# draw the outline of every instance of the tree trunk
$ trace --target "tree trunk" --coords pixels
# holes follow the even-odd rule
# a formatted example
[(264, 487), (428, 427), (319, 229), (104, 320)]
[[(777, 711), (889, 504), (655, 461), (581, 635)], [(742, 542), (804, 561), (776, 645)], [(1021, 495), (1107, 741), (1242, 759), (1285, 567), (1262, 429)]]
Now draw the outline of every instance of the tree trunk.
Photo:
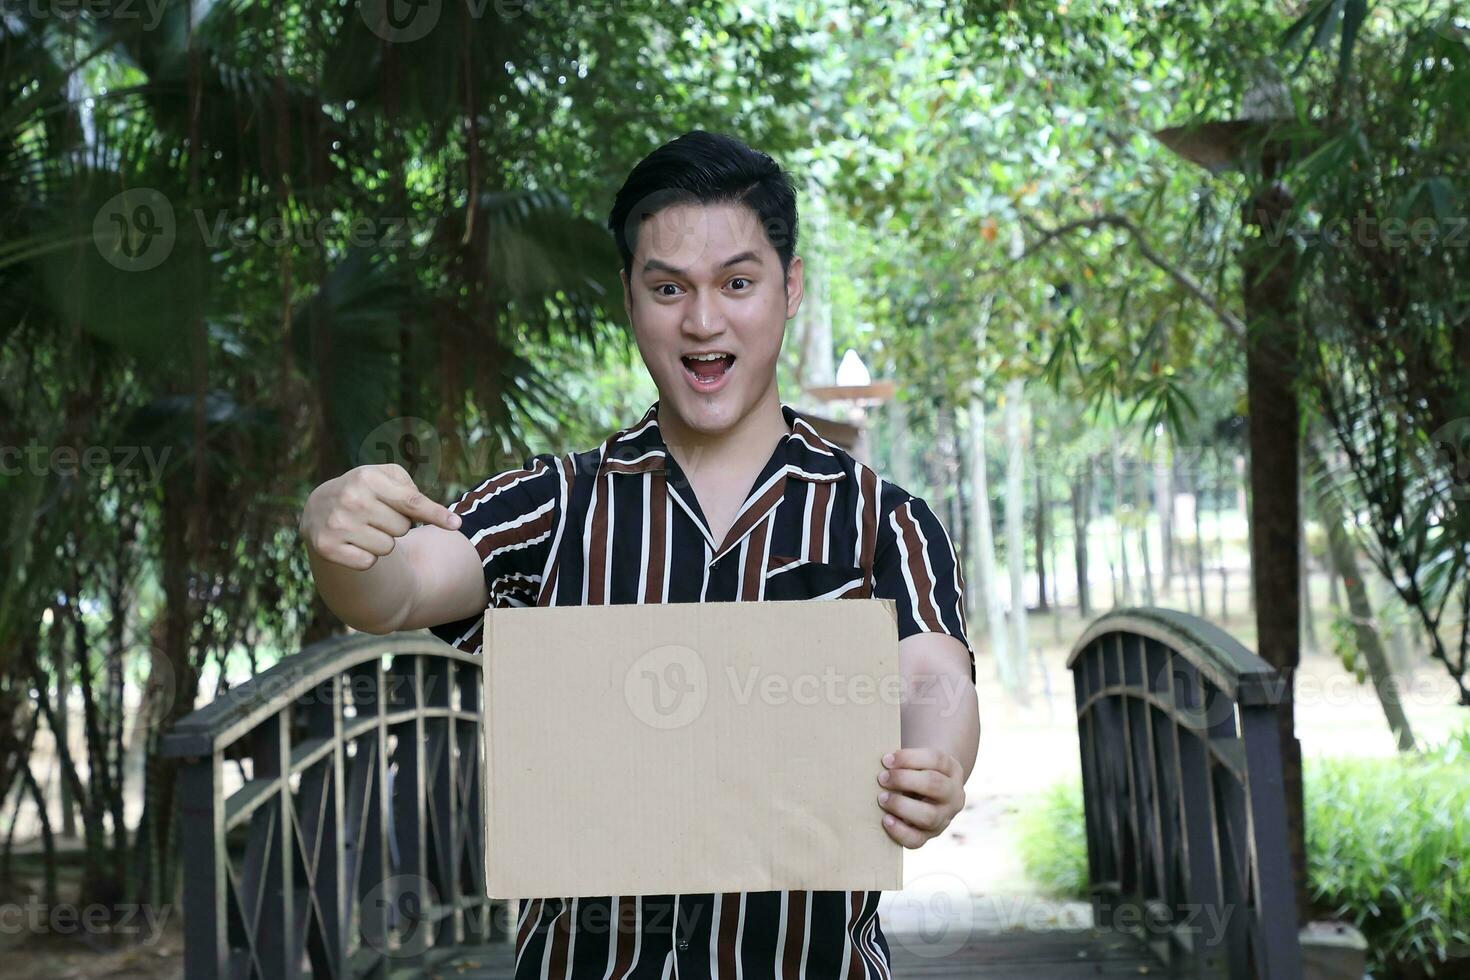
[(1155, 502), (1160, 518), (1160, 536), (1162, 556), (1162, 577), (1160, 591), (1166, 595), (1172, 592), (1175, 569), (1174, 514), (1174, 482), (1172, 445), (1168, 442), (1167, 435), (1159, 440), (1154, 467), (1154, 484)]
[(1007, 383), (1004, 418), (1007, 453), (1007, 479), (1005, 525), (1010, 586), (1010, 645), (1018, 682), (1024, 690), (1029, 690), (1030, 676), (1030, 659), (1027, 644), (1026, 602), (1024, 592), (1025, 562), (1024, 526), (1025, 490), (1024, 476), (1025, 458), (1022, 430), (1022, 401), (1024, 386), (1019, 378)]
[[(1128, 554), (1128, 546), (1123, 509), (1123, 489), (1122, 466), (1118, 438), (1115, 431), (1112, 440), (1112, 500), (1114, 521), (1117, 537), (1118, 572), (1121, 580), (1121, 603), (1132, 604), (1133, 595)], [(1115, 594), (1115, 606), (1119, 604), (1119, 597)]]
[(155, 668), (164, 665), (174, 678), (176, 696), (163, 708), (156, 731), (149, 733), (144, 774), (144, 806), (137, 832), (137, 874), (142, 902), (169, 902), (173, 894), (173, 823), (177, 760), (164, 758), (157, 753), (156, 738), (192, 709), (198, 680), (193, 671), (190, 657), (192, 628), (196, 612), (189, 590), (189, 496), (193, 489), (188, 474), (181, 471), (164, 477), (162, 488), (163, 495), (160, 575), (164, 602), (159, 613), (162, 620), (154, 625), (161, 657), (155, 659)]
[[(1397, 675), (1409, 676), (1412, 672), (1412, 663), (1413, 659), (1406, 639), (1404, 629), (1400, 626), (1392, 626), (1387, 631), (1387, 638), (1389, 650), (1389, 667)], [(1379, 608), (1384, 608), (1380, 603)]]
[(1139, 520), (1138, 536), (1144, 576), (1144, 602), (1150, 606), (1157, 605), (1150, 548), (1149, 519), (1152, 508), (1149, 496), (1148, 480), (1145, 460), (1140, 456), (1134, 474), (1135, 513)]
[(930, 489), (928, 501), (951, 534), (958, 528), (954, 498), (948, 477), (948, 460), (945, 452), (947, 419), (945, 410), (941, 409), (934, 414), (934, 438), (924, 456), (925, 477)]
[(954, 411), (947, 407), (939, 411), (936, 421), (937, 436), (936, 449), (939, 477), (938, 488), (944, 497), (947, 526), (957, 539), (963, 527), (962, 502), (957, 488), (959, 467), (956, 448), (957, 440), (956, 428), (957, 422)]
[(1091, 459), (1085, 462), (1082, 474), (1071, 481), (1071, 494), (1074, 529), (1074, 559), (1076, 575), (1079, 613), (1085, 620), (1092, 615), (1088, 575), (1088, 534), (1091, 487)]
[(911, 444), (908, 431), (907, 407), (897, 398), (889, 403), (888, 413), (892, 434), (892, 449), (890, 453), (890, 469), (894, 482), (906, 489), (912, 488), (912, 470), (910, 450)]
[[(56, 646), (57, 693), (56, 730), (53, 734), (59, 743), (70, 745), (70, 713), (71, 689), (69, 664), (66, 654), (66, 645), (63, 641)], [(75, 804), (69, 782), (62, 778), (59, 782), (59, 799), (62, 819), (61, 836), (67, 839), (75, 839), (77, 835)]]
[(1390, 671), (1397, 676), (1411, 676), (1414, 669), (1414, 659), (1407, 641), (1404, 623), (1397, 617), (1386, 616), (1384, 612), (1403, 600), (1381, 576), (1370, 574), (1368, 580), (1370, 601), (1378, 612), (1376, 621), (1387, 624), (1383, 630), (1388, 647)]
[(1310, 906), (1307, 890), (1300, 744), (1294, 733), (1294, 679), (1300, 661), (1299, 498), (1299, 434), (1301, 416), (1295, 384), (1300, 337), (1293, 291), (1294, 266), (1291, 239), (1280, 240), (1270, 233), (1283, 227), (1291, 208), (1291, 198), (1273, 176), (1267, 177), (1244, 207), (1244, 223), (1259, 233), (1245, 239), (1241, 263), (1247, 328), (1246, 365), (1250, 458), (1251, 562), (1256, 606), (1257, 644), (1260, 655), (1282, 674), (1281, 696), (1275, 705), (1282, 756), (1288, 846), (1299, 922), (1306, 922)]
[[(59, 709), (50, 694), (50, 676), (37, 658), (28, 664), (38, 710), (45, 720), (54, 740), (55, 762), (60, 782), (69, 786), (82, 818), (82, 854), (79, 896), (82, 903), (115, 903), (119, 897), (111, 892), (112, 884), (106, 868), (106, 830), (98, 798), (102, 791), (93, 759), (89, 783), (84, 783), (80, 774), (82, 770), (72, 753), (70, 743), (57, 737), (63, 727), (59, 721)], [(64, 594), (65, 601), (51, 605), (55, 619), (49, 633), (51, 670), (66, 659), (62, 653), (67, 643), (67, 627), (72, 626), (72, 637), (85, 632), (86, 624), (79, 614), (79, 591), (69, 587)], [(47, 865), (54, 865), (54, 854), (47, 852)], [(67, 554), (69, 559), (75, 563), (75, 554)], [(38, 782), (36, 792), (44, 792)]]
[(23, 791), (29, 790), (35, 806), (40, 826), (43, 846), (44, 888), (44, 899), (47, 907), (54, 907), (58, 900), (57, 873), (57, 860), (54, 836), (43, 792), (30, 767), (30, 763), (27, 759), (20, 770)]
[[(956, 407), (952, 409), (951, 429), (954, 452), (954, 467), (948, 478), (954, 489), (955, 512), (957, 516), (957, 559), (963, 568), (974, 547), (971, 519), (973, 511), (970, 500), (969, 469), (969, 442), (961, 433), (963, 422), (960, 408)], [(965, 582), (966, 594), (961, 598), (966, 604), (967, 616), (973, 620), (975, 608), (969, 594), (969, 583)]]
[(990, 647), (1002, 685), (1009, 693), (1016, 694), (1015, 673), (1012, 669), (1006, 639), (1005, 619), (998, 588), (993, 529), (990, 507), (985, 439), (985, 405), (978, 393), (969, 404), (970, 470), (972, 517), (976, 545), (971, 556), (972, 579), (978, 592), (974, 602), (977, 608), (983, 607)]
[[(1298, 541), (1300, 596), (1301, 615), (1305, 645), (1307, 649), (1317, 653), (1321, 650), (1311, 604), (1311, 582), (1306, 530), (1307, 509), (1304, 489), (1298, 498), (1301, 516)], [(1299, 488), (1304, 482), (1299, 480)]]
[[(1057, 537), (1055, 526), (1049, 523), (1049, 531), (1047, 538), (1047, 550), (1049, 566), (1052, 570), (1051, 583), (1051, 602), (1053, 610), (1059, 610), (1061, 605), (1060, 584), (1061, 578), (1059, 560), (1057, 556)], [(1049, 503), (1048, 510), (1052, 509)], [(1052, 518), (1048, 517), (1049, 522)]]
[(1049, 612), (1046, 556), (1048, 549), (1048, 537), (1047, 504), (1040, 463), (1035, 468), (1036, 505), (1034, 531), (1038, 586), (1038, 612)]
[(1194, 535), (1194, 558), (1200, 615), (1204, 619), (1207, 615), (1205, 555), (1203, 544), (1202, 521), (1201, 513), (1204, 503), (1203, 460), (1192, 470), (1191, 487), (1194, 497), (1193, 517)]
[(1215, 521), (1215, 552), (1218, 556), (1220, 576), (1220, 620), (1222, 624), (1228, 622), (1229, 612), (1229, 584), (1223, 532), (1223, 503), (1226, 484), (1224, 462), (1223, 458), (1217, 458), (1217, 484), (1213, 510)]
[[(1248, 555), (1253, 557), (1255, 553), (1255, 536), (1249, 476), (1241, 477), (1238, 487), (1238, 498), (1239, 510), (1245, 521), (1247, 536)], [(1255, 564), (1253, 560), (1247, 563), (1248, 577), (1248, 611), (1253, 614), (1256, 612), (1256, 597), (1257, 589)], [(1241, 457), (1240, 464), (1249, 469), (1249, 457)]]
[(1414, 751), (1415, 740), (1382, 645), (1380, 631), (1362, 573), (1357, 562), (1353, 544), (1343, 527), (1344, 517), (1341, 506), (1330, 491), (1317, 494), (1318, 509), (1327, 532), (1329, 553), (1346, 587), (1349, 611), (1359, 649), (1367, 664), (1372, 682), (1389, 727), (1401, 752)]

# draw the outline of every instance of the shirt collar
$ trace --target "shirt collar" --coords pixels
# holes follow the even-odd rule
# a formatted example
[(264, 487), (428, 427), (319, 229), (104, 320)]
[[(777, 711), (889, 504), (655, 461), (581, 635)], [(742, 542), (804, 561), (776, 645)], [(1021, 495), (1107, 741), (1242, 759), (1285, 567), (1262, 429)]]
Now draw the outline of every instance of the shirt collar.
[[(598, 472), (635, 473), (666, 470), (668, 461), (668, 450), (660, 434), (657, 417), (660, 402), (656, 400), (636, 423), (613, 434), (606, 442)], [(809, 421), (783, 402), (780, 407), (790, 431), (783, 436), (778, 450), (783, 453), (788, 476), (815, 482), (834, 482), (845, 477), (845, 471), (832, 446), (824, 441)]]

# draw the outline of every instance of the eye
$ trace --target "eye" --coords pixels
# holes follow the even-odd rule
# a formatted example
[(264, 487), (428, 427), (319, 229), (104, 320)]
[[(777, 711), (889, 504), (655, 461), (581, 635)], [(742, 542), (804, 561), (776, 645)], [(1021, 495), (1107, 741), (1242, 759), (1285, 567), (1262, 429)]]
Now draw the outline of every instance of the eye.
[(666, 282), (655, 287), (656, 293), (661, 296), (669, 297), (678, 294), (675, 292), (665, 292), (664, 289), (670, 289), (677, 290), (678, 288), (675, 284)]
[(732, 286), (736, 283), (747, 283), (747, 289), (750, 282), (750, 280), (744, 277), (734, 277), (730, 282)]

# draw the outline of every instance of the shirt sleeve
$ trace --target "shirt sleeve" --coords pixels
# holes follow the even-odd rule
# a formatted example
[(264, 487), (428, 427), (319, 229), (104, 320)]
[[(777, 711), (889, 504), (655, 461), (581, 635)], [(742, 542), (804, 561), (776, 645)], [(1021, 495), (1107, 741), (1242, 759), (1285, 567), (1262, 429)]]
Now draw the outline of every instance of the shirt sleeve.
[[(529, 458), (522, 468), (500, 472), (467, 491), (448, 508), (463, 519), (459, 531), (473, 543), (481, 559), (489, 607), (535, 606), (553, 548), (554, 533), (561, 518), (564, 473), (555, 455), (543, 454)], [(482, 652), (484, 612), (428, 628), (433, 635), (458, 649), (477, 654)]]
[(874, 597), (896, 599), (900, 639), (923, 632), (946, 632), (964, 644), (970, 658), (970, 677), (973, 684), (976, 679), (975, 654), (967, 635), (964, 607), (964, 576), (948, 533), (925, 500), (908, 494), (892, 484), (885, 484), (884, 499), (893, 494), (898, 500), (885, 508), (878, 526), (873, 572), (875, 582)]

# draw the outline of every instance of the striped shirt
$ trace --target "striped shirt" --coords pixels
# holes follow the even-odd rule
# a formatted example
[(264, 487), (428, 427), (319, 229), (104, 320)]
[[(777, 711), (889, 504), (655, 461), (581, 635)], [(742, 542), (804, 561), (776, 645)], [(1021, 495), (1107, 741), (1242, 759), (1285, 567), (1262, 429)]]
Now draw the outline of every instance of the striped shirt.
[[(687, 480), (659, 434), (657, 400), (636, 424), (615, 432), (594, 451), (533, 455), (523, 468), (496, 474), (450, 505), (480, 555), (491, 606), (789, 600), (879, 597), (895, 599), (900, 638), (927, 631), (951, 634), (969, 650), (971, 682), (976, 674), (963, 611), (963, 578), (950, 537), (928, 505), (821, 437), (807, 420), (784, 403), (780, 406), (788, 428), (760, 472), (723, 541), (716, 541)], [(515, 979), (584, 980), (808, 977), (853, 980), (890, 979), (889, 948), (877, 915), (880, 891), (804, 891), (522, 899), (516, 940)], [(462, 650), (481, 653), (482, 616), (432, 627), (433, 634)]]

